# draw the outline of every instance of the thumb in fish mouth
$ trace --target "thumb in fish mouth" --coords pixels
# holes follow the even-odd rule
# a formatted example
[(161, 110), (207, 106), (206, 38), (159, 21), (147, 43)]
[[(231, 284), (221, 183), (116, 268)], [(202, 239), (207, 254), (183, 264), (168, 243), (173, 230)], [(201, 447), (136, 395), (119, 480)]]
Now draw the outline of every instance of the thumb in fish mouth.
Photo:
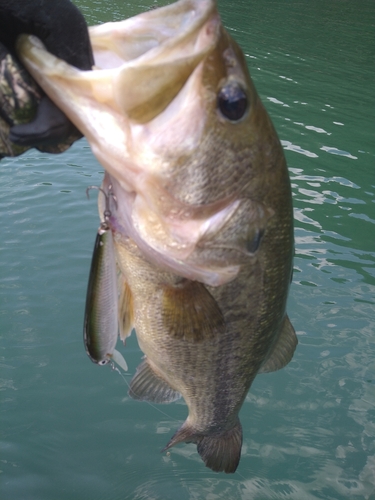
[[(10, 58), (14, 60), (13, 69), (18, 67), (17, 87), (24, 90), (28, 94), (28, 80), (32, 78), (14, 57), (18, 36), (25, 33), (39, 37), (46, 46), (49, 51), (57, 57), (82, 70), (90, 70), (94, 63), (87, 25), (84, 16), (76, 6), (69, 0), (60, 0), (56, 2), (52, 0), (7, 0), (0, 2), (0, 40), (8, 52)], [(45, 94), (41, 99), (41, 89), (36, 89), (36, 98), (37, 112), (35, 117), (26, 115), (22, 117), (22, 121), (10, 122), (9, 140), (18, 146), (27, 147), (41, 147), (52, 152), (61, 152), (73, 142), (83, 136), (60, 110)], [(16, 99), (14, 106), (15, 112), (19, 112)], [(59, 143), (66, 143), (65, 147)]]
[(35, 118), (31, 122), (15, 125), (10, 128), (9, 139), (16, 144), (22, 146), (28, 146), (32, 147), (53, 145), (64, 141), (73, 135), (78, 139), (83, 136), (74, 125), (73, 125), (59, 108), (45, 95), (40, 101)]
[(61, 111), (42, 91), (26, 70), (9, 50), (0, 41), (0, 156), (18, 156), (34, 146), (42, 152), (62, 153), (76, 140), (83, 136), (73, 125)]
[[(51, 98), (89, 139), (86, 123), (81, 117), (82, 107), (86, 109), (94, 107), (106, 114), (112, 110), (140, 123), (148, 122), (166, 108), (179, 92), (193, 71), (199, 64), (214, 48), (219, 34), (220, 22), (214, 2), (177, 2), (158, 11), (143, 13), (141, 27), (135, 27), (127, 20), (116, 24), (116, 28), (98, 26), (90, 29), (90, 37), (97, 61), (92, 71), (81, 71), (50, 53), (37, 37), (22, 35), (17, 40), (17, 52), (24, 65)], [(163, 30), (165, 23), (169, 23), (165, 34)], [(106, 57), (103, 63), (101, 55), (104, 51)]]

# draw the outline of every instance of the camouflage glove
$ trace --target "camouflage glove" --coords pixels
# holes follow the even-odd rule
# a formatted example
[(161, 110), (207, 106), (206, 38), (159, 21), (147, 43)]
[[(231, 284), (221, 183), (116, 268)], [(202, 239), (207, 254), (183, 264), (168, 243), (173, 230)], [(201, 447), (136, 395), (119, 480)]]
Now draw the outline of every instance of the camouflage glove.
[(40, 38), (50, 52), (81, 69), (90, 70), (93, 64), (93, 57), (86, 24), (82, 15), (76, 7), (68, 0), (0, 0), (0, 157), (18, 155), (32, 147), (36, 147), (41, 151), (59, 153), (67, 149), (81, 134), (59, 109), (50, 100), (32, 79), (17, 58), (14, 48), (17, 37), (22, 33), (34, 34)]
[[(11, 131), (14, 126), (25, 124), (36, 129), (34, 118), (39, 107), (43, 106), (43, 93), (36, 83), (16, 59), (15, 57), (11, 55), (5, 47), (0, 43), (0, 159), (5, 156), (16, 156), (21, 154), (32, 147), (34, 145), (19, 145), (11, 141)], [(59, 153), (65, 151), (76, 140), (82, 136), (79, 132), (74, 133), (74, 128), (71, 134), (55, 144), (36, 146), (40, 151), (52, 153)], [(64, 120), (70, 123), (62, 113), (56, 108), (58, 112), (62, 115)]]

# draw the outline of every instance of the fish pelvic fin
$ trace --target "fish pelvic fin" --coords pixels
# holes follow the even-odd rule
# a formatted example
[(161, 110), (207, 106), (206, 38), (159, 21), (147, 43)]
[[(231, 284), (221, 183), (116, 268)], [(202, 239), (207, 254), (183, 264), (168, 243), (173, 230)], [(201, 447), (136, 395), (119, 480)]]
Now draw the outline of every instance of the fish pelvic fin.
[(242, 439), (242, 427), (238, 418), (237, 423), (231, 429), (204, 435), (198, 433), (191, 427), (187, 421), (182, 426), (175, 434), (164, 449), (161, 451), (165, 451), (177, 444), (181, 442), (191, 443), (192, 442), (197, 444), (197, 450), (206, 466), (216, 472), (234, 473), (238, 466), (241, 457)]
[(217, 335), (224, 333), (226, 327), (223, 315), (216, 301), (204, 285), (200, 282), (184, 279), (176, 285), (163, 285), (162, 313), (162, 322), (166, 332), (173, 337), (179, 339), (183, 339), (189, 342), (197, 342), (213, 338)]
[(127, 336), (129, 337), (132, 331), (134, 323), (133, 304), (132, 294), (129, 286), (125, 280), (121, 280), (119, 284), (120, 291), (119, 302), (119, 334), (121, 341), (125, 344)]
[(266, 373), (279, 370), (287, 365), (291, 360), (297, 345), (298, 341), (295, 331), (288, 317), (286, 315), (280, 334), (271, 351), (268, 357), (258, 373)]
[(130, 383), (129, 396), (136, 400), (146, 401), (154, 403), (169, 403), (181, 398), (181, 394), (175, 390), (163, 379), (158, 375), (154, 371), (146, 358), (137, 368), (136, 372)]

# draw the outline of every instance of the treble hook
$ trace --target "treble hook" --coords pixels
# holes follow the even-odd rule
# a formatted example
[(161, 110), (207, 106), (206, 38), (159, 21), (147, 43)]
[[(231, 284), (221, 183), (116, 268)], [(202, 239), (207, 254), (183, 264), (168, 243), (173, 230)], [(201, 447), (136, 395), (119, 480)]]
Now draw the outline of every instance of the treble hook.
[(117, 209), (117, 199), (115, 195), (111, 190), (113, 185), (109, 185), (109, 190), (107, 194), (101, 187), (92, 185), (87, 187), (86, 192), (87, 197), (89, 200), (89, 192), (91, 189), (95, 189), (101, 192), (105, 197), (105, 208), (103, 216), (106, 223), (109, 219), (111, 217), (112, 213), (109, 206), (110, 204), (110, 195), (114, 201), (116, 209)]

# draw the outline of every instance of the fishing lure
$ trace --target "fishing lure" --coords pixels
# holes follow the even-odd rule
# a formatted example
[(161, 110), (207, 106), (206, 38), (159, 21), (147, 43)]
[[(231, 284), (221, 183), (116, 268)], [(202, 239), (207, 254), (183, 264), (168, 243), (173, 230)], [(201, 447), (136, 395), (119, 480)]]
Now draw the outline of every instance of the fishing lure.
[(121, 353), (115, 349), (118, 336), (118, 300), (116, 266), (112, 232), (109, 222), (111, 216), (110, 205), (110, 197), (116, 202), (116, 198), (110, 190), (107, 194), (102, 188), (95, 186), (88, 186), (86, 193), (89, 198), (89, 189), (96, 189), (105, 195), (104, 219), (100, 224), (95, 241), (87, 290), (84, 324), (84, 343), (87, 354), (94, 363), (102, 365), (115, 361), (123, 370), (127, 371), (128, 367)]

